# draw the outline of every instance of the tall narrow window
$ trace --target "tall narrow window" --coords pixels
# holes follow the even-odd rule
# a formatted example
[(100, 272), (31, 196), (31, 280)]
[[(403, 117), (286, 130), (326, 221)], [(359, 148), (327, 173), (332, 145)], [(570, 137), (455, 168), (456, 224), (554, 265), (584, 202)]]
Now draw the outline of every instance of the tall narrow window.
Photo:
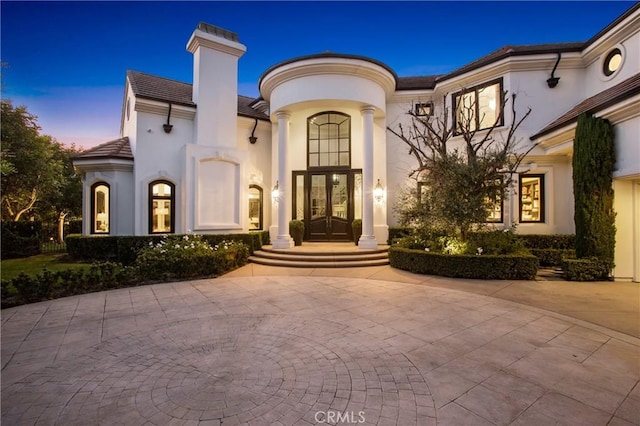
[(519, 191), (520, 197), (520, 222), (544, 222), (545, 201), (544, 190), (544, 175), (538, 174), (536, 175), (520, 175)]
[(464, 90), (453, 95), (455, 128), (456, 134), (491, 128), (495, 124), (502, 125), (503, 121), (502, 117), (497, 123), (498, 118), (503, 107), (502, 102), (502, 79), (491, 82)]
[(337, 112), (326, 112), (311, 116), (308, 120), (308, 167), (350, 167), (350, 116)]
[(262, 222), (263, 218), (263, 192), (262, 188), (256, 185), (250, 185), (249, 190), (249, 230), (262, 230), (263, 228)]
[(171, 183), (167, 181), (154, 181), (149, 186), (149, 234), (160, 233), (175, 233), (175, 186)]
[(92, 213), (91, 211), (92, 222), (91, 233), (96, 234), (109, 234), (109, 224), (110, 218), (109, 216), (110, 212), (109, 208), (110, 204), (110, 187), (107, 183), (99, 182), (92, 185), (91, 190), (92, 196), (91, 207)]

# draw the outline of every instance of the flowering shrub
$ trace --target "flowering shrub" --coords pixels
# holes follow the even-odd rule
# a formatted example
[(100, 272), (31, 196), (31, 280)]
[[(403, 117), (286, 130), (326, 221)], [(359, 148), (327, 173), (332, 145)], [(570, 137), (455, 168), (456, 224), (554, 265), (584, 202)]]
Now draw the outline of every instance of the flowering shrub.
[(222, 241), (218, 244), (212, 245), (205, 241), (201, 235), (185, 235), (183, 236), (167, 236), (157, 243), (149, 242), (149, 245), (140, 251), (134, 265), (138, 274), (148, 280), (180, 279), (216, 276), (245, 264), (249, 255), (249, 249), (245, 244), (233, 241)]

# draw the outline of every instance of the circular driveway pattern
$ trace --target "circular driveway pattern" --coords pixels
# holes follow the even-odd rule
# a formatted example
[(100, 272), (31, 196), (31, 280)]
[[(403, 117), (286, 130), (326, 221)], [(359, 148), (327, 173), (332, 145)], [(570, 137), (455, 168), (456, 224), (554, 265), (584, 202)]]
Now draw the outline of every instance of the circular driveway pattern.
[[(74, 297), (3, 311), (3, 343), (14, 349), (9, 357), (3, 349), (2, 420), (3, 424), (211, 424), (215, 425), (246, 424), (391, 424), (398, 425), (533, 424), (640, 424), (636, 409), (640, 405), (638, 340), (548, 312), (508, 302), (446, 289), (374, 280), (307, 277), (252, 277), (165, 284)], [(99, 330), (99, 341), (88, 345), (90, 332)], [(30, 330), (20, 338), (19, 327)]]

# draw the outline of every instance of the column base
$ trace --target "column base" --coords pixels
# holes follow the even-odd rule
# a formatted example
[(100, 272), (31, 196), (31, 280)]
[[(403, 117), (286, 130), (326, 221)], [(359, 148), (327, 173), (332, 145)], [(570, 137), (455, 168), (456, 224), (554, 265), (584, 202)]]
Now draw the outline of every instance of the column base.
[(377, 249), (378, 247), (377, 241), (375, 237), (376, 236), (370, 235), (366, 236), (362, 234), (358, 242), (358, 247), (361, 249)]
[(272, 242), (272, 248), (275, 249), (288, 249), (294, 247), (294, 240), (288, 235), (278, 235), (276, 239)]

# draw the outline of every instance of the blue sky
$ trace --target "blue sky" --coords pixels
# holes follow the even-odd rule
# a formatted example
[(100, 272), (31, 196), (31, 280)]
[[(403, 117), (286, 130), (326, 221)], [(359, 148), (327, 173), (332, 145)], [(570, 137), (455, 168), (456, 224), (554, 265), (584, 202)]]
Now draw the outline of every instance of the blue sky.
[(330, 51), (368, 56), (386, 63), (400, 76), (409, 76), (445, 73), (487, 54), (504, 45), (586, 41), (635, 3), (622, 1), (458, 2), (413, 1), (409, 2), (330, 1), (316, 2), (183, 1), (45, 2), (4, 0), (0, 2), (1, 34), (1, 60), (9, 66), (2, 70), (2, 97), (27, 108), (37, 116), (43, 132), (65, 143), (89, 147), (118, 137), (125, 75), (128, 68), (190, 83), (192, 79), (192, 56), (184, 48), (198, 21), (204, 21), (238, 33), (240, 42), (248, 48), (239, 63), (239, 93), (258, 97), (257, 80), (269, 66), (293, 57)]

